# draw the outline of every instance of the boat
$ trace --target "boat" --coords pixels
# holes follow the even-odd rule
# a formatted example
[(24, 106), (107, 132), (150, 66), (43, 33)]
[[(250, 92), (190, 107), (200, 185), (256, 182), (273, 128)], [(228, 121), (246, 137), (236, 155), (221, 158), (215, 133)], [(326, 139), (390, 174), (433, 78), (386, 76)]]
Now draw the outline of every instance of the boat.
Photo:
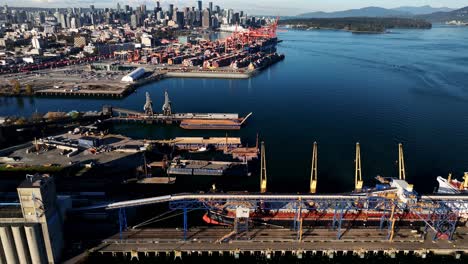
[(195, 150), (189, 150), (189, 153), (203, 153), (208, 151), (208, 148), (206, 147), (201, 147)]
[(464, 178), (463, 176), (464, 181), (463, 182), (459, 181), (456, 179), (452, 179), (451, 175), (450, 173), (447, 179), (446, 179), (440, 176), (437, 179), (439, 185), (437, 193), (442, 194), (468, 194), (468, 173), (465, 173)]

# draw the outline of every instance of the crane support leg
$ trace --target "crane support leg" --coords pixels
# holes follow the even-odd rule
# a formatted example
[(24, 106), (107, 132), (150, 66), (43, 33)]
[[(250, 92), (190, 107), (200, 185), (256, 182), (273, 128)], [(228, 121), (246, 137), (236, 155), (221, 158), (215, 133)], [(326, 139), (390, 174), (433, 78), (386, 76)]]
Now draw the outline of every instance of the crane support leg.
[(344, 205), (340, 203), (335, 207), (335, 208), (333, 221), (332, 226), (334, 230), (337, 230), (337, 239), (340, 240), (342, 235), (341, 229), (342, 225), (342, 221), (345, 210)]
[(183, 211), (183, 227), (184, 237), (184, 241), (188, 240), (187, 239), (187, 231), (188, 229), (187, 225), (188, 227), (187, 218), (188, 218), (187, 213), (187, 208), (184, 208)]
[(123, 230), (124, 232), (127, 228), (127, 221), (125, 208), (120, 208), (118, 213), (119, 221), (119, 233), (121, 241), (123, 237)]

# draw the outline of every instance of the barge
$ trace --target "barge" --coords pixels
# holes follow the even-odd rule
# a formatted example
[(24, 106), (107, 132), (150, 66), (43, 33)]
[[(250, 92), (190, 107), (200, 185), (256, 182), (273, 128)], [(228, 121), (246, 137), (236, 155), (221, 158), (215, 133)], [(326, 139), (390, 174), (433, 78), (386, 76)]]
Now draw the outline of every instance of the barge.
[(184, 129), (197, 130), (240, 130), (242, 126), (252, 113), (249, 113), (246, 117), (242, 118), (230, 119), (183, 119), (180, 124), (180, 127)]
[(167, 171), (167, 175), (186, 175), (195, 176), (193, 175), (202, 176), (248, 176), (248, 170), (247, 163), (243, 162), (233, 162), (215, 161), (193, 160), (185, 160), (175, 159), (170, 165)]

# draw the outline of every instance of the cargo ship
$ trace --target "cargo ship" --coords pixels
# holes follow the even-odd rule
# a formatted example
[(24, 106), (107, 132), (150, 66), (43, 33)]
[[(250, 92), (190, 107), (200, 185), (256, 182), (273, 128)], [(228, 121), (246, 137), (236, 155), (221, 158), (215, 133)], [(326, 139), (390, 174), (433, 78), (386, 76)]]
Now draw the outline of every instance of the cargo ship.
[[(214, 203), (206, 205), (209, 209), (202, 219), (208, 224), (221, 225), (229, 225), (233, 224), (236, 218), (236, 210), (239, 208), (246, 208), (249, 210), (249, 222), (252, 224), (259, 223), (269, 225), (290, 226), (295, 219), (301, 218), (303, 223), (307, 225), (316, 225), (318, 224), (326, 226), (336, 219), (336, 208), (327, 204), (323, 205), (305, 200), (301, 201), (281, 201), (276, 202), (260, 201), (244, 201), (237, 202)], [(347, 194), (347, 196), (356, 198), (354, 207), (346, 209), (343, 213), (342, 219), (357, 225), (370, 226), (379, 226), (383, 218), (388, 217), (388, 208), (376, 206), (373, 210), (368, 209), (364, 210), (358, 209), (367, 207), (367, 199), (359, 199), (370, 197), (397, 197), (400, 202), (406, 204), (413, 204), (417, 202), (417, 195), (413, 190), (412, 186), (405, 181), (386, 177), (384, 181), (375, 188), (369, 189), (361, 193), (357, 193)], [(411, 211), (399, 211), (394, 214), (395, 219), (399, 221), (399, 225), (424, 225), (424, 220), (432, 214), (431, 210), (416, 213)], [(249, 208), (258, 208), (254, 210)]]
[(197, 130), (240, 130), (242, 126), (245, 122), (253, 113), (249, 113), (246, 117), (242, 118), (230, 119), (183, 119), (180, 124), (180, 127), (184, 129)]

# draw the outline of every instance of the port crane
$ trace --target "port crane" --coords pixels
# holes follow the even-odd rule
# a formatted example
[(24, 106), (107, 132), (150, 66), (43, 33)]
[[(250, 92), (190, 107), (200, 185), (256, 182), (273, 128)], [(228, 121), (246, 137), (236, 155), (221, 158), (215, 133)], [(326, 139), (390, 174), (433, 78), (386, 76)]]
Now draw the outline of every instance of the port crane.
[[(442, 239), (452, 240), (459, 220), (466, 221), (468, 214), (468, 197), (462, 194), (458, 195), (423, 195), (419, 196), (412, 190), (413, 186), (402, 180), (404, 176), (404, 169), (402, 145), (399, 143), (399, 165), (400, 179), (396, 179), (386, 182), (389, 186), (384, 190), (373, 191), (362, 194), (267, 194), (267, 180), (264, 142), (261, 142), (261, 161), (260, 194), (244, 193), (240, 194), (222, 193), (187, 193), (145, 198), (90, 206), (76, 209), (77, 210), (116, 209), (122, 211), (126, 208), (161, 203), (169, 203), (170, 210), (183, 210), (184, 220), (184, 240), (186, 240), (187, 225), (187, 215), (190, 210), (206, 210), (212, 208), (223, 208), (228, 209), (237, 204), (253, 212), (257, 210), (276, 210), (286, 203), (291, 205), (290, 210), (295, 210), (294, 223), (294, 229), (297, 233), (297, 240), (301, 241), (303, 232), (303, 221), (307, 219), (312, 220), (329, 221), (337, 233), (337, 239), (341, 239), (343, 233), (342, 225), (350, 223), (361, 217), (366, 217), (370, 214), (377, 214), (373, 221), (380, 219), (380, 230), (387, 229), (387, 238), (390, 243), (396, 234), (398, 223), (402, 221), (411, 222), (415, 221), (424, 224), (424, 233), (429, 229), (433, 230), (433, 240)], [(316, 181), (317, 155), (317, 144), (314, 142), (312, 173)], [(311, 210), (322, 213), (316, 215), (308, 215), (302, 210), (308, 210), (310, 214)], [(356, 164), (360, 159), (360, 146), (357, 145)], [(122, 226), (126, 226), (126, 221), (118, 221)], [(359, 170), (357, 170), (357, 179), (361, 181)], [(229, 237), (235, 233), (231, 233), (221, 239)], [(464, 178), (468, 180), (468, 172)], [(387, 181), (381, 176), (380, 180)]]
[(358, 143), (360, 142), (356, 143), (356, 149), (355, 168), (355, 191), (358, 192), (362, 191), (363, 185), (362, 175), (361, 166), (360, 144), (361, 143)]
[(146, 115), (151, 116), (153, 116), (154, 113), (152, 107), (152, 101), (149, 93), (147, 91), (145, 95), (146, 97), (146, 101), (144, 106), (143, 109), (144, 110)]
[(164, 116), (168, 116), (172, 115), (171, 102), (169, 98), (169, 96), (167, 90), (165, 92), (165, 100), (162, 108)]
[(263, 140), (261, 143), (261, 169), (260, 188), (260, 193), (266, 193), (267, 189), (267, 180), (266, 167), (265, 152), (265, 148)]
[(314, 194), (316, 193), (317, 183), (317, 142), (314, 142), (313, 144), (312, 163), (311, 175), (310, 184), (310, 193)]

